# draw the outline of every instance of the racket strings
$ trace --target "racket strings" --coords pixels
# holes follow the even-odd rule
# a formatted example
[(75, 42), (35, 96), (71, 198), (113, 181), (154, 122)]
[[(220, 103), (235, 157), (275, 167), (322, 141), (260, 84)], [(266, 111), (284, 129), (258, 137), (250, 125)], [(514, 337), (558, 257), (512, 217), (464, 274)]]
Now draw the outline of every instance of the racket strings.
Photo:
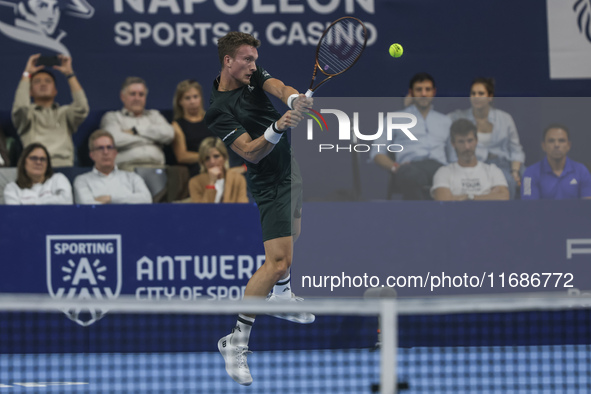
[(335, 75), (345, 71), (354, 64), (364, 50), (366, 39), (366, 30), (362, 24), (352, 19), (345, 19), (331, 26), (322, 39), (318, 51), (318, 65), (321, 71), (327, 75)]

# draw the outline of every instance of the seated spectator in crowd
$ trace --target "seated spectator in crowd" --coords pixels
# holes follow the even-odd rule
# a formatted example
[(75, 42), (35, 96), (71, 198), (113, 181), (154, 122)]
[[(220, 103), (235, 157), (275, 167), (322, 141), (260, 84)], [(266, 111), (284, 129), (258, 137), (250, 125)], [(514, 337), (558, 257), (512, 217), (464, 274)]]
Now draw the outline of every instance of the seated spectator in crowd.
[(9, 153), (7, 149), (6, 138), (3, 131), (1, 127), (0, 128), (0, 167), (9, 167), (10, 165), (10, 160)]
[(124, 107), (118, 111), (106, 112), (101, 121), (101, 129), (109, 131), (113, 137), (119, 152), (117, 159), (117, 164), (120, 169), (132, 171), (136, 166), (164, 166), (165, 158), (161, 145), (170, 143), (174, 137), (173, 128), (157, 110), (145, 110), (148, 91), (145, 81), (137, 77), (127, 77), (123, 84), (119, 95)]
[(476, 150), (478, 139), (476, 125), (467, 119), (458, 119), (451, 126), (451, 143), (458, 157), (457, 162), (440, 168), (435, 174), (431, 191), (434, 199), (438, 201), (489, 200), (509, 200), (509, 193), (506, 180), (501, 170), (494, 164), (487, 164), (479, 161), (476, 156)]
[(178, 84), (173, 101), (174, 120), (172, 124), (174, 131), (174, 138), (172, 143), (172, 147), (178, 164), (182, 164), (187, 166), (191, 177), (198, 175), (200, 170), (199, 157), (199, 147), (201, 143), (205, 138), (213, 135), (209, 130), (204, 122), (205, 110), (203, 104), (203, 93), (202, 86), (197, 82), (193, 80), (184, 80)]
[[(488, 164), (496, 164), (503, 172), (509, 186), (510, 198), (514, 199), (517, 189), (521, 184), (521, 175), (525, 157), (514, 121), (511, 115), (492, 106), (495, 89), (494, 78), (476, 78), (472, 83), (470, 93), (471, 108), (454, 111), (448, 115), (454, 120), (465, 118), (477, 124), (478, 142), (476, 154), (478, 160)], [(450, 158), (450, 162), (454, 162), (456, 158)]]
[(86, 118), (89, 112), (89, 105), (85, 94), (72, 68), (72, 58), (62, 55), (58, 55), (61, 64), (52, 67), (64, 74), (69, 84), (73, 101), (68, 105), (61, 106), (54, 101), (57, 94), (55, 76), (42, 65), (35, 65), (41, 54), (31, 55), (28, 60), (17, 89), (12, 110), (12, 121), (20, 137), (24, 147), (36, 142), (43, 144), (50, 153), (54, 167), (70, 167), (74, 165), (74, 148), (72, 138), (72, 134), (76, 132), (79, 126)]
[[(417, 116), (417, 125), (410, 130), (419, 140), (411, 141), (404, 133), (393, 133), (393, 141), (386, 141), (386, 133), (382, 133), (382, 139), (375, 142), (375, 144), (383, 144), (380, 152), (374, 145), (369, 157), (383, 168), (395, 174), (396, 187), (400, 190), (405, 200), (427, 200), (431, 199), (429, 191), (433, 177), (438, 168), (448, 163), (446, 152), (446, 148), (451, 120), (445, 115), (433, 110), (432, 101), (436, 93), (435, 81), (432, 76), (426, 73), (418, 73), (410, 80), (409, 93), (413, 103), (402, 111)], [(395, 162), (384, 149), (383, 145), (400, 144), (405, 148), (397, 153)]]
[(89, 136), (89, 146), (90, 156), (95, 164), (91, 172), (77, 176), (74, 182), (75, 201), (79, 204), (148, 204), (152, 202), (151, 194), (142, 178), (133, 172), (119, 170), (115, 164), (117, 155), (117, 150), (113, 136), (107, 130), (97, 130)]
[(7, 184), (4, 190), (4, 199), (6, 205), (61, 205), (72, 204), (72, 187), (66, 176), (60, 173), (54, 173), (52, 168), (51, 159), (47, 149), (41, 143), (31, 143), (24, 149), (22, 154), (18, 161), (17, 170), (17, 181)]
[(225, 145), (220, 138), (211, 136), (204, 139), (200, 146), (199, 153), (201, 168), (201, 173), (190, 180), (189, 187), (191, 202), (202, 203), (248, 203), (246, 180), (244, 176), (238, 171), (229, 170), (229, 161), (228, 152)]
[(571, 147), (570, 135), (566, 126), (555, 124), (546, 128), (543, 134), (542, 148), (547, 156), (541, 161), (525, 169), (521, 191), (522, 199), (530, 200), (545, 199), (568, 199), (591, 198), (591, 176), (588, 169), (582, 164), (569, 159), (567, 155)]

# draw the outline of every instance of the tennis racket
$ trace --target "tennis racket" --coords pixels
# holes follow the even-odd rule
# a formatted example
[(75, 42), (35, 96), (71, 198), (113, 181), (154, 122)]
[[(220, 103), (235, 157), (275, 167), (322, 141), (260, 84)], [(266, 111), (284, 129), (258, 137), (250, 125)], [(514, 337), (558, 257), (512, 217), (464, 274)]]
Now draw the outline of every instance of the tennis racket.
[[(314, 93), (320, 86), (334, 77), (343, 73), (351, 68), (359, 59), (366, 46), (368, 33), (366, 27), (359, 19), (352, 17), (342, 17), (331, 24), (323, 33), (318, 43), (316, 50), (316, 59), (310, 87), (306, 93), (306, 97), (312, 97)], [(318, 70), (328, 77), (314, 86)]]

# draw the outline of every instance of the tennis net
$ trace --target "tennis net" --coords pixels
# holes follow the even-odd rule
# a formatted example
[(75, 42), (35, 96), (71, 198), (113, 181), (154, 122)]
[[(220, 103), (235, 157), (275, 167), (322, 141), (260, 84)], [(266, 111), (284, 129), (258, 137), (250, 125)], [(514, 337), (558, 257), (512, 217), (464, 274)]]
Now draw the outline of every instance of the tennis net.
[[(29, 295), (0, 295), (0, 392), (24, 392), (34, 386), (42, 392), (135, 393), (373, 393), (591, 393), (591, 298), (536, 294), (519, 296), (449, 297), (417, 299), (313, 300), (285, 305), (256, 300), (236, 302), (207, 301), (191, 302), (139, 301), (122, 297), (109, 301), (76, 301)], [(251, 337), (248, 361), (254, 381), (250, 387), (240, 386), (227, 376), (222, 358), (217, 350), (217, 341), (232, 330), (238, 313), (256, 313), (257, 317)], [(317, 321), (309, 325), (299, 325), (268, 316), (271, 312), (315, 312)]]

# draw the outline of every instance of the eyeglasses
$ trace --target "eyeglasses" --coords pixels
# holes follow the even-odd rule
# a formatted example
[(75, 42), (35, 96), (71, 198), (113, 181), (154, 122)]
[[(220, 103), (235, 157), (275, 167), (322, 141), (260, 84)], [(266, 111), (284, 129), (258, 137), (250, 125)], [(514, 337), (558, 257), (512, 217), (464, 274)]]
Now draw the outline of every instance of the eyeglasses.
[(46, 163), (47, 161), (47, 157), (32, 156), (28, 156), (28, 159), (34, 162)]
[(95, 147), (91, 150), (96, 151), (98, 151), (111, 152), (115, 150), (116, 150), (115, 146), (111, 145), (106, 145), (108, 146), (101, 146)]

